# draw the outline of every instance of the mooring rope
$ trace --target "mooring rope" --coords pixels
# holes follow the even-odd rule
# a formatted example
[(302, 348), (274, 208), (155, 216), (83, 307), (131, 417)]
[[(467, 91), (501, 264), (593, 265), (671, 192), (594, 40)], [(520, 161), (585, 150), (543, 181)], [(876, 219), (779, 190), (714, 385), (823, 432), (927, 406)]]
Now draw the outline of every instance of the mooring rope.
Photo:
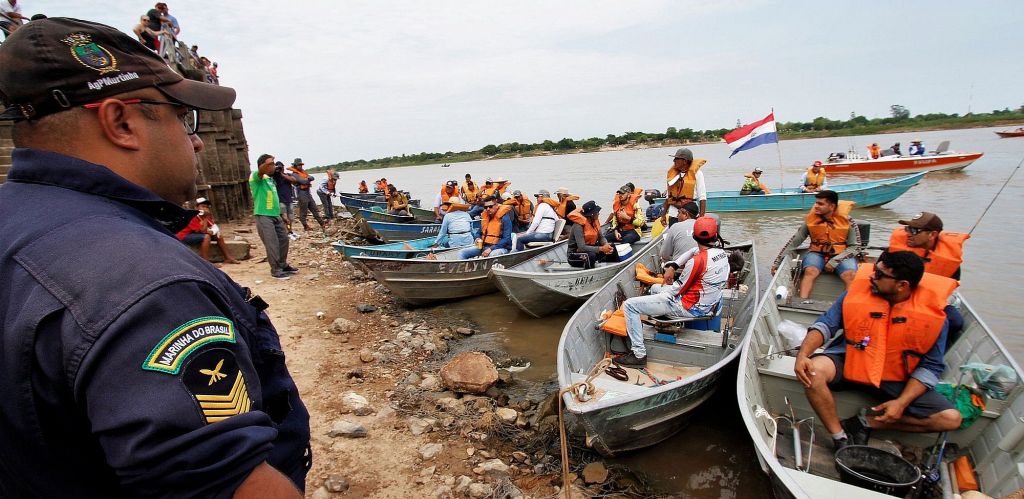
[(585, 380), (579, 383), (569, 385), (558, 392), (559, 407), (558, 411), (562, 469), (562, 489), (565, 499), (571, 499), (571, 485), (569, 481), (569, 461), (567, 437), (563, 415), (564, 411), (564, 402), (563, 395), (570, 392), (573, 393), (573, 397), (582, 402), (584, 401), (579, 399), (581, 394), (577, 391), (580, 387), (584, 388), (584, 393), (591, 396), (594, 392), (592, 381), (602, 373), (604, 369), (612, 364), (612, 360), (606, 357), (596, 364), (589, 373)]

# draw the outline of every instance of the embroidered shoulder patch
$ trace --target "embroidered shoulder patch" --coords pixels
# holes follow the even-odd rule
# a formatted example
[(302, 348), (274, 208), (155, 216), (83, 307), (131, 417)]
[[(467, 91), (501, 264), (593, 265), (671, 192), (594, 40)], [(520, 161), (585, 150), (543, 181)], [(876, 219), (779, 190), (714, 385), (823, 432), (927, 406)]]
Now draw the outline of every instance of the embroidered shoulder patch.
[(175, 329), (165, 336), (151, 351), (142, 365), (142, 369), (173, 374), (178, 374), (185, 359), (202, 346), (209, 343), (222, 342), (236, 343), (234, 324), (229, 319), (219, 316), (210, 316), (195, 319), (185, 323)]
[(239, 368), (234, 354), (229, 350), (221, 348), (207, 349), (190, 361), (184, 369), (181, 381), (197, 403), (200, 411), (207, 424), (211, 424), (239, 414), (249, 412), (252, 404), (243, 373)]

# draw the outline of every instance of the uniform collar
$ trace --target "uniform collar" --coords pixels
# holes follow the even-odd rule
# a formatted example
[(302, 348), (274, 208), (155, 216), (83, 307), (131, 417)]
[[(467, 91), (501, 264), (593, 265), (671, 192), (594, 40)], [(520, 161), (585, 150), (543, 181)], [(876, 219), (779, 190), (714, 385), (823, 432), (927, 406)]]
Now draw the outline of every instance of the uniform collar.
[(165, 200), (148, 190), (126, 180), (106, 167), (76, 158), (52, 152), (26, 148), (15, 148), (12, 153), (12, 167), (6, 180), (13, 182), (46, 185), (67, 189), (110, 199), (130, 206), (153, 218), (171, 232), (176, 232), (184, 228), (197, 213), (193, 210), (188, 210)]

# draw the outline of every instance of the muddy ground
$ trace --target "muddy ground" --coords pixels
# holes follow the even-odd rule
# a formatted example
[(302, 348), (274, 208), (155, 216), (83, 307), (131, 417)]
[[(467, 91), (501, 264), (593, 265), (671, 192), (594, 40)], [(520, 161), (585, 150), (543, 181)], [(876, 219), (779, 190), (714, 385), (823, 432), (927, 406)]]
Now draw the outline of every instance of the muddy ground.
[[(227, 239), (249, 240), (252, 257), (237, 265), (221, 265), (222, 270), (244, 286), (250, 287), (270, 304), (268, 311), (281, 337), (290, 371), (309, 410), (314, 461), (306, 482), (306, 497), (430, 498), (461, 497), (562, 497), (558, 490), (562, 482), (555, 398), (544, 392), (516, 390), (515, 374), (499, 368), (500, 381), (484, 395), (467, 395), (446, 390), (437, 372), (459, 350), (460, 340), (476, 332), (475, 325), (433, 309), (409, 309), (392, 299), (386, 289), (345, 261), (329, 244), (346, 234), (352, 222), (342, 221), (327, 233), (298, 231), (303, 237), (291, 243), (289, 263), (301, 271), (285, 281), (271, 279), (263, 248), (250, 220), (222, 226)], [(578, 497), (593, 496), (650, 497), (641, 480), (626, 470), (612, 468), (610, 475), (594, 454), (574, 447), (570, 460), (573, 464), (573, 489)], [(509, 362), (500, 352), (485, 352), (501, 367)]]

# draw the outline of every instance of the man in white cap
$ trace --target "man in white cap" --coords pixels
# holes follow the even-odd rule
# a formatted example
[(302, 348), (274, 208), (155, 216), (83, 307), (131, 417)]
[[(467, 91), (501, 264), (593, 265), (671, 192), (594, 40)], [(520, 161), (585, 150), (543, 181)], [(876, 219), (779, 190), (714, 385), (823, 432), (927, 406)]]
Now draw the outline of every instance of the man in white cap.
[(662, 224), (668, 226), (678, 222), (677, 214), (680, 207), (689, 202), (697, 202), (699, 207), (699, 216), (704, 216), (706, 208), (706, 189), (703, 173), (699, 170), (708, 162), (703, 159), (694, 160), (692, 152), (689, 148), (679, 148), (673, 156), (673, 162), (666, 175), (667, 181), (667, 189), (665, 205), (668, 209), (663, 211)]

